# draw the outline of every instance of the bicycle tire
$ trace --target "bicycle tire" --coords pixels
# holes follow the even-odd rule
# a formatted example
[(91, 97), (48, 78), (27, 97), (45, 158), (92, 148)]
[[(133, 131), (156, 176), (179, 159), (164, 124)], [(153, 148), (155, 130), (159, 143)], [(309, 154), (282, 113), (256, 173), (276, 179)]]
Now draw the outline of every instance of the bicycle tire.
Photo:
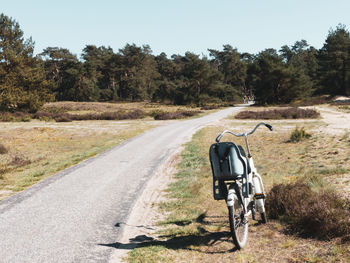
[[(237, 204), (232, 206), (228, 206), (229, 216), (229, 221), (230, 225), (231, 235), (233, 239), (233, 242), (237, 248), (238, 249), (242, 249), (246, 244), (248, 236), (248, 223), (245, 219), (243, 215), (243, 204)], [(234, 202), (239, 202), (236, 198)], [(236, 208), (238, 207), (239, 209)]]

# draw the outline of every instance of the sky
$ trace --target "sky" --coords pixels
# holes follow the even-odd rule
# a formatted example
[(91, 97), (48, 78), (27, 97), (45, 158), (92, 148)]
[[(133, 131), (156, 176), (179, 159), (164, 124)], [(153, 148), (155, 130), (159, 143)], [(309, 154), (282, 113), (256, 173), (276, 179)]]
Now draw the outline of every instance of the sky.
[(31, 37), (35, 43), (35, 54), (41, 53), (45, 47), (59, 47), (66, 48), (79, 57), (85, 45), (110, 46), (116, 52), (127, 44), (134, 43), (139, 46), (149, 44), (155, 55), (165, 52), (169, 57), (173, 54), (183, 55), (188, 51), (201, 55), (208, 55), (207, 48), (221, 50), (224, 44), (229, 44), (242, 52), (257, 53), (267, 48), (274, 48), (278, 50), (284, 45), (292, 45), (295, 41), (303, 39), (316, 48), (322, 47), (330, 28), (335, 29), (339, 23), (344, 24), (350, 29), (350, 0), (344, 0), (215, 0), (113, 0), (10, 0), (0, 0), (0, 12), (16, 20), (24, 32), (25, 39)]

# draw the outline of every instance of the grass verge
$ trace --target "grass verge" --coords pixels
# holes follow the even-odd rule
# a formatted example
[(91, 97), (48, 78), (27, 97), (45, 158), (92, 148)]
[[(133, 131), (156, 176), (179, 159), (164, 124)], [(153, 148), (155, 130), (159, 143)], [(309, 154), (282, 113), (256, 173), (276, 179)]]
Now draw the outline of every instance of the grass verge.
[[(212, 127), (206, 128), (195, 134), (192, 141), (186, 145), (175, 181), (169, 187), (167, 193), (168, 201), (161, 203), (160, 210), (168, 217), (159, 223), (162, 227), (155, 237), (149, 238), (129, 253), (128, 262), (272, 262), (350, 262), (350, 246), (336, 238), (330, 240), (308, 239), (300, 237), (296, 232), (288, 232), (288, 224), (282, 220), (271, 220), (265, 225), (260, 225), (255, 221), (250, 222), (248, 243), (244, 250), (236, 251), (230, 237), (227, 213), (227, 209), (223, 201), (214, 201), (212, 195), (212, 183), (211, 172), (208, 157), (208, 150), (215, 137), (225, 127)], [(272, 123), (276, 129), (273, 134), (262, 129), (258, 130), (250, 139), (251, 148), (258, 170), (263, 177), (268, 192), (277, 184), (287, 185), (296, 183), (300, 178), (308, 178), (307, 183), (315, 192), (334, 191), (334, 185), (327, 182), (334, 182), (334, 178), (347, 175), (350, 170), (349, 158), (350, 152), (346, 136), (340, 137), (317, 134), (306, 140), (295, 143), (289, 143), (290, 135), (296, 124), (278, 122)], [(239, 130), (249, 130), (245, 123), (240, 125), (235, 121), (231, 121), (232, 128)], [(309, 130), (313, 127), (313, 123), (305, 123), (305, 128)], [(301, 199), (295, 196), (296, 201)]]

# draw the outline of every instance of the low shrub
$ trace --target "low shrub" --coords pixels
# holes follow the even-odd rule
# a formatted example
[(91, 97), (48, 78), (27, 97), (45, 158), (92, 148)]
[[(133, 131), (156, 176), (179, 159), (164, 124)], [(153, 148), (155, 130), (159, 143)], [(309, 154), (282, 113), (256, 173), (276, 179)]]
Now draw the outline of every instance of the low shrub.
[(34, 114), (34, 118), (44, 121), (47, 121), (54, 120), (58, 122), (67, 122), (72, 121), (71, 115), (67, 113), (59, 112), (55, 113), (51, 112), (41, 111)]
[(303, 140), (308, 139), (311, 137), (311, 134), (307, 133), (304, 129), (303, 127), (299, 129), (296, 127), (292, 132), (290, 138), (290, 142), (299, 142)]
[(321, 114), (315, 110), (311, 109), (303, 109), (295, 107), (291, 107), (291, 108), (282, 109), (278, 109), (259, 111), (242, 111), (238, 113), (235, 117), (237, 119), (307, 119), (318, 118)]
[(202, 106), (201, 109), (202, 110), (210, 110), (217, 109), (221, 106), (217, 105), (204, 105), (206, 106)]
[(56, 113), (54, 113), (43, 111), (39, 111), (33, 115), (35, 119), (44, 120), (44, 121), (54, 119), (54, 117)]
[(17, 167), (21, 167), (27, 165), (31, 163), (31, 161), (24, 157), (17, 155), (16, 155), (12, 158), (12, 162), (11, 160), (10, 165), (16, 166)]
[(144, 117), (145, 115), (143, 111), (138, 109), (135, 110), (131, 111), (130, 111), (123, 113), (119, 114), (119, 117), (118, 115), (119, 120), (128, 119), (140, 119)]
[(160, 112), (154, 115), (154, 119), (157, 120), (165, 120), (174, 119), (178, 119), (195, 116), (196, 115), (200, 113), (202, 111), (178, 111), (174, 112)]
[(71, 115), (67, 114), (61, 114), (57, 116), (53, 119), (57, 122), (71, 122), (72, 120)]
[(8, 153), (8, 149), (2, 144), (0, 142), (0, 154), (4, 154)]
[(118, 120), (135, 119), (139, 119), (143, 118), (145, 114), (142, 110), (136, 109), (137, 110), (127, 111), (112, 112), (94, 113), (83, 114), (81, 115), (69, 114), (69, 117), (73, 120)]
[(289, 231), (297, 233), (303, 236), (316, 238), (326, 240), (337, 237), (343, 237), (344, 241), (350, 234), (350, 200), (344, 200), (334, 191), (315, 191), (305, 182), (300, 181), (290, 184), (280, 184), (273, 186), (266, 200), (266, 207), (269, 218), (278, 219), (288, 223)]
[(138, 119), (143, 118), (145, 114), (142, 110), (137, 109), (130, 111), (108, 112), (98, 113), (76, 114), (72, 114), (61, 112), (55, 112), (57, 113), (41, 111), (36, 113), (34, 117), (41, 120), (48, 120), (52, 119), (58, 122), (80, 121), (87, 120), (117, 120), (134, 119)]
[(28, 122), (32, 119), (32, 115), (28, 113), (20, 112), (3, 112), (1, 113), (0, 114), (0, 121), (3, 122)]

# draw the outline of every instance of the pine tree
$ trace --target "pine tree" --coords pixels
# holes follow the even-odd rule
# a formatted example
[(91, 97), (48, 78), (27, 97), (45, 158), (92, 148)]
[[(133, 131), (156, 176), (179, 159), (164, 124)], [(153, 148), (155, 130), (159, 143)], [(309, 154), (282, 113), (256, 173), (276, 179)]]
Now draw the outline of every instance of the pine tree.
[(30, 38), (24, 41), (23, 32), (20, 28), (19, 24), (14, 20), (3, 14), (0, 14), (0, 110), (5, 111), (13, 111), (18, 110), (34, 112), (38, 110), (44, 103), (52, 98), (49, 91), (51, 85), (50, 81), (45, 79), (45, 73), (41, 61), (37, 58), (33, 56), (34, 43)]
[(344, 25), (338, 25), (336, 30), (330, 30), (324, 45), (320, 51), (319, 58), (319, 73), (320, 83), (321, 87), (320, 92), (325, 93), (336, 95), (350, 95), (350, 34)]

